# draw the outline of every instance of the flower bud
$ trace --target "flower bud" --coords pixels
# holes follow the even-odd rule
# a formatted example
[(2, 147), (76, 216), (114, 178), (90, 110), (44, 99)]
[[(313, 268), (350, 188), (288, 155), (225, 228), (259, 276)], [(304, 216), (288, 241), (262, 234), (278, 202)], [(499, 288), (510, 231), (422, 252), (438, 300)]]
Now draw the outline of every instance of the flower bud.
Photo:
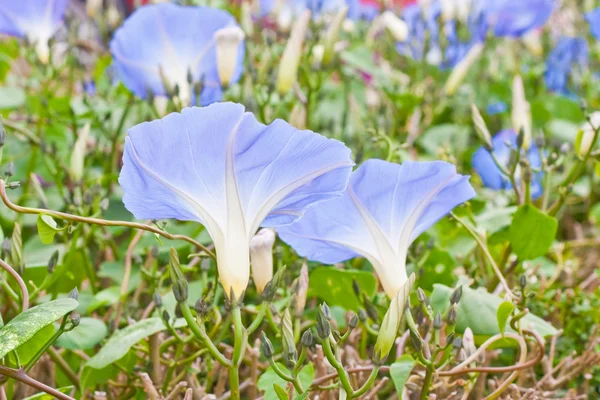
[(50, 275), (54, 270), (58, 262), (59, 252), (57, 249), (56, 251), (54, 251), (49, 260), (47, 266), (47, 270)]
[(261, 296), (264, 301), (272, 301), (272, 300), (276, 293), (278, 288), (280, 287), (283, 281), (283, 277), (287, 267), (284, 266), (277, 271), (274, 276), (273, 279), (266, 284), (261, 295)]
[(69, 292), (68, 297), (68, 298), (75, 299), (73, 300), (78, 300), (79, 293), (77, 287), (75, 287)]
[(302, 334), (301, 341), (302, 346), (306, 348), (311, 347), (314, 343), (314, 336), (311, 330), (309, 329)]
[(353, 314), (348, 324), (348, 325), (350, 329), (354, 329), (358, 326), (359, 320), (359, 318), (357, 314)]
[(183, 274), (176, 250), (171, 247), (170, 253), (170, 257), (169, 270), (170, 276), (172, 283), (172, 290), (175, 298), (177, 302), (183, 302), (187, 300), (188, 296), (188, 283)]
[(216, 43), (216, 50), (218, 73), (221, 85), (225, 87), (229, 85), (235, 73), (240, 45), (244, 39), (245, 35), (241, 28), (234, 25), (217, 30), (214, 34), (214, 38)]
[(116, 2), (110, 2), (112, 3), (108, 6), (108, 10), (106, 12), (106, 19), (111, 29), (114, 29), (120, 25), (121, 20), (121, 16), (119, 11), (115, 3)]
[(455, 305), (452, 305), (448, 311), (448, 313), (446, 319), (447, 323), (450, 325), (455, 325), (457, 316), (456, 307)]
[(81, 315), (79, 313), (75, 312), (74, 312), (70, 314), (69, 320), (74, 328), (77, 327), (80, 323), (81, 319)]
[(374, 349), (374, 362), (378, 363), (384, 360), (388, 355), (393, 345), (396, 338), (400, 323), (404, 313), (406, 303), (410, 295), (415, 278), (414, 272), (413, 273), (392, 300), (381, 324)]
[(483, 51), (484, 46), (483, 43), (474, 44), (462, 60), (458, 62), (450, 74), (445, 86), (445, 92), (449, 95), (453, 95), (464, 80), (472, 66), (479, 58)]
[(252, 273), (252, 277), (258, 292), (261, 294), (268, 282), (272, 280), (273, 276), (273, 247), (276, 237), (275, 232), (271, 229), (263, 228), (250, 240), (250, 256)]
[(87, 15), (91, 18), (93, 18), (101, 12), (103, 7), (103, 0), (87, 0), (86, 3), (86, 11)]
[(411, 330), (410, 333), (410, 339), (414, 349), (417, 351), (420, 351), (422, 347), (423, 344), (420, 338)]
[(484, 120), (475, 104), (472, 104), (471, 106), (473, 125), (474, 123), (476, 133), (477, 133), (479, 138), (482, 142), (484, 147), (489, 151), (493, 150), (491, 135)]
[(261, 342), (261, 350), (264, 356), (268, 359), (272, 358), (274, 353), (274, 350), (271, 342), (263, 331), (262, 333)]
[(450, 303), (453, 304), (457, 304), (460, 300), (461, 299), (463, 290), (462, 286), (463, 285), (459, 286), (452, 292), (450, 299)]
[(73, 150), (71, 155), (69, 173), (70, 171), (71, 178), (75, 181), (79, 181), (83, 178), (84, 170), (85, 159), (87, 148), (87, 142), (89, 138), (90, 130), (90, 124), (86, 123), (82, 129), (80, 130), (79, 135), (73, 147)]
[(297, 287), (296, 292), (294, 296), (294, 313), (296, 317), (300, 317), (304, 311), (306, 304), (308, 288), (309, 284), (308, 267), (307, 263), (303, 262), (297, 283)]
[(289, 119), (290, 124), (297, 129), (302, 130), (306, 128), (306, 107), (302, 103), (298, 102), (294, 106), (291, 112)]
[(243, 30), (246, 34), (250, 36), (254, 33), (254, 29), (252, 17), (252, 6), (251, 1), (242, 0), (241, 5), (241, 13), (240, 24)]
[(211, 310), (210, 306), (211, 305), (206, 302), (204, 298), (202, 298), (197, 300), (194, 306), (194, 308), (198, 316), (203, 317), (204, 317), (209, 314), (210, 310)]
[(9, 178), (13, 176), (15, 172), (15, 167), (14, 162), (11, 161), (7, 166), (7, 167), (5, 171), (5, 177)]
[(512, 120), (512, 124), (514, 131), (520, 133), (522, 132), (523, 136), (522, 148), (528, 150), (530, 146), (532, 134), (531, 121), (530, 106), (526, 99), (523, 81), (520, 75), (516, 75), (513, 81), (512, 90), (512, 112), (511, 116)]
[(290, 313), (289, 309), (285, 309), (283, 317), (281, 321), (282, 345), (284, 353), (284, 358), (288, 367), (292, 366), (296, 363), (297, 357), (297, 351), (295, 345), (294, 336), (294, 332)]
[(584, 124), (578, 132), (575, 143), (575, 147), (577, 154), (581, 157), (585, 157), (587, 153), (591, 151), (596, 129), (600, 129), (600, 111), (592, 113), (589, 117), (589, 121)]
[(466, 353), (467, 357), (471, 356), (477, 350), (475, 344), (474, 336), (472, 330), (468, 327), (463, 334), (462, 341), (462, 346)]
[(278, 27), (281, 32), (289, 32), (293, 22), (294, 16), (294, 11), (291, 5), (286, 1), (278, 9), (276, 15), (276, 22)]
[(280, 62), (277, 80), (277, 88), (280, 94), (286, 94), (292, 87), (296, 81), (297, 77), (297, 73), (302, 53), (304, 41), (310, 20), (311, 14), (310, 10), (305, 10), (296, 22), (291, 33)]
[(326, 317), (328, 321), (331, 321), (332, 317), (330, 309), (328, 305), (324, 302), (321, 306), (321, 308), (325, 317)]
[(433, 323), (433, 328), (436, 330), (438, 330), (442, 328), (443, 322), (442, 317), (440, 313), (437, 313), (434, 318)]
[(10, 250), (11, 260), (13, 265), (17, 270), (18, 272), (22, 273), (25, 265), (24, 263), (22, 237), (21, 229), (20, 224), (16, 223), (14, 225), (13, 231), (10, 242), (11, 247)]
[(418, 288), (417, 291), (417, 298), (419, 302), (425, 305), (429, 304), (429, 301), (424, 291), (420, 288)]
[(170, 324), (170, 316), (167, 310), (163, 310), (161, 316), (165, 324), (168, 325)]
[(333, 58), (335, 51), (335, 45), (338, 39), (340, 30), (345, 19), (348, 11), (348, 6), (340, 8), (327, 30), (324, 41), (324, 52), (322, 61), (324, 66), (330, 64)]
[(399, 18), (392, 12), (388, 10), (383, 13), (380, 17), (383, 24), (388, 31), (396, 41), (401, 42), (405, 41), (408, 37), (409, 31), (407, 24)]
[(521, 274), (519, 278), (519, 285), (521, 288), (523, 290), (527, 284), (527, 278), (525, 274)]
[(318, 335), (322, 340), (328, 338), (331, 332), (331, 327), (328, 319), (323, 311), (323, 307), (319, 307), (317, 314), (317, 322), (316, 326)]

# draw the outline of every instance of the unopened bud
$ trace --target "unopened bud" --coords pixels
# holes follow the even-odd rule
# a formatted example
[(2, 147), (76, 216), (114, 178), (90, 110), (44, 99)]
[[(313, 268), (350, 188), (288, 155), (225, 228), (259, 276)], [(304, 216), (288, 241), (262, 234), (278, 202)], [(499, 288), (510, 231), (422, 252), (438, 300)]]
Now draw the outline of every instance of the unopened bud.
[(429, 305), (429, 301), (424, 291), (420, 288), (418, 288), (417, 291), (417, 297), (419, 302), (425, 305)]
[(238, 64), (239, 51), (245, 35), (241, 28), (235, 25), (217, 30), (214, 34), (214, 38), (216, 43), (216, 49), (218, 73), (220, 81), (222, 86), (227, 87), (231, 82), (234, 77)]
[(57, 265), (58, 262), (59, 252), (58, 250), (55, 250), (51, 256), (48, 262), (47, 266), (47, 270), (50, 275), (54, 270)]
[(81, 315), (79, 313), (75, 312), (74, 312), (72, 313), (71, 314), (69, 320), (73, 326), (73, 327), (77, 327), (80, 323), (81, 319)]
[(302, 334), (301, 341), (302, 346), (306, 348), (311, 347), (314, 343), (314, 336), (311, 330), (309, 329)]
[(261, 343), (261, 350), (264, 356), (268, 359), (272, 358), (274, 353), (274, 350), (271, 342), (268, 338), (264, 332), (262, 332)]
[(353, 279), (352, 283), (352, 287), (355, 295), (358, 297), (360, 297), (361, 291), (360, 286), (357, 280), (355, 279)]
[(359, 320), (359, 318), (357, 314), (353, 314), (348, 324), (348, 325), (350, 329), (354, 329), (358, 326)]
[(359, 309), (358, 316), (360, 320), (360, 321), (364, 322), (367, 321), (368, 316), (367, 312), (363, 309)]
[(478, 60), (482, 53), (484, 47), (483, 43), (475, 43), (459, 63), (458, 62), (452, 71), (445, 85), (445, 92), (449, 95), (453, 95), (456, 91), (467, 75), (473, 64)]
[(170, 322), (170, 316), (167, 310), (163, 310), (162, 314), (161, 315), (164, 322), (164, 323), (168, 325)]
[(462, 341), (461, 337), (455, 337), (453, 341), (452, 340), (452, 345), (454, 349), (458, 349), (462, 348)]
[(273, 279), (266, 284), (261, 295), (262, 299), (265, 301), (272, 301), (278, 289), (281, 285), (283, 281), (284, 274), (287, 268), (284, 266), (277, 271), (273, 277)]
[(450, 303), (452, 304), (456, 304), (459, 303), (460, 299), (461, 299), (463, 290), (462, 286), (463, 285), (459, 286), (452, 292), (450, 299)]
[(15, 173), (15, 167), (14, 162), (11, 161), (8, 165), (5, 171), (5, 175), (7, 178), (12, 177)]
[(326, 302), (322, 303), (321, 308), (325, 317), (326, 317), (329, 322), (332, 318), (331, 312), (329, 307)]
[(86, 123), (83, 128), (79, 131), (79, 135), (73, 147), (71, 155), (69, 172), (71, 176), (74, 181), (79, 181), (83, 178), (84, 170), (85, 159), (87, 150), (87, 143), (89, 138), (90, 132), (90, 124)]
[(523, 290), (527, 284), (527, 278), (525, 274), (521, 274), (519, 278), (519, 285), (521, 288)]
[(536, 147), (541, 148), (545, 147), (545, 136), (542, 134), (538, 134), (535, 139), (535, 143)]
[(449, 310), (447, 315), (446, 320), (449, 325), (455, 325), (457, 316), (456, 307), (455, 305), (452, 305)]
[(275, 233), (272, 229), (263, 228), (250, 240), (250, 256), (252, 271), (252, 277), (258, 292), (261, 294), (265, 287), (273, 278), (273, 246), (276, 238)]
[(477, 134), (479, 138), (482, 142), (484, 147), (489, 151), (493, 150), (491, 135), (484, 120), (475, 104), (472, 104), (471, 107), (472, 114), (472, 118), (475, 128)]
[(294, 296), (294, 312), (296, 317), (300, 317), (304, 311), (306, 305), (307, 295), (309, 283), (308, 266), (306, 262), (303, 262), (298, 279), (297, 284), (296, 292)]
[(422, 342), (420, 338), (412, 331), (410, 331), (410, 339), (413, 347), (416, 351), (420, 351), (422, 347)]
[(69, 298), (76, 300), (78, 300), (79, 293), (77, 287), (75, 287), (69, 292), (68, 297)]
[(322, 340), (328, 338), (331, 332), (331, 327), (328, 319), (323, 310), (323, 307), (319, 307), (317, 315), (317, 322), (316, 326), (318, 335)]
[(442, 328), (443, 322), (442, 317), (440, 313), (437, 313), (434, 318), (433, 323), (433, 327), (435, 330), (439, 330)]
[(296, 22), (291, 33), (280, 62), (277, 80), (277, 89), (280, 94), (287, 94), (297, 80), (297, 73), (302, 53), (304, 41), (310, 20), (311, 14), (310, 10), (305, 10)]
[(172, 283), (172, 290), (175, 298), (177, 302), (183, 302), (187, 300), (188, 296), (188, 283), (183, 274), (177, 253), (175, 249), (171, 248), (170, 252), (170, 256), (169, 271)]
[(291, 317), (290, 311), (286, 307), (283, 317), (281, 320), (282, 346), (283, 344), (284, 357), (288, 366), (295, 364), (297, 357), (297, 353), (295, 345), (294, 336), (294, 332)]
[(388, 10), (383, 13), (380, 17), (381, 22), (395, 40), (399, 42), (404, 42), (408, 37), (409, 32), (408, 25), (404, 21), (399, 18), (392, 12)]
[(592, 149), (592, 147), (596, 133), (596, 130), (600, 130), (600, 112), (598, 111), (593, 113), (589, 117), (589, 121), (584, 124), (578, 132), (575, 142), (575, 148), (579, 157), (585, 157)]
[(322, 61), (323, 65), (329, 65), (333, 59), (335, 51), (335, 45), (338, 39), (340, 30), (345, 19), (348, 11), (348, 5), (339, 9), (333, 20), (329, 26), (325, 35), (324, 44), (324, 51)]

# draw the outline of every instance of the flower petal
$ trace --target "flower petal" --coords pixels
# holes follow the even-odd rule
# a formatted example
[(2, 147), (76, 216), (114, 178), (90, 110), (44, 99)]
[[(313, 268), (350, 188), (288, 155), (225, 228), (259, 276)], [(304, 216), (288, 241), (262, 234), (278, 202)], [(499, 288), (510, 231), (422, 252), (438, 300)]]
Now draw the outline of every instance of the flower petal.
[(519, 37), (531, 30), (544, 25), (551, 15), (556, 5), (556, 0), (525, 0), (521, 1), (507, 0), (490, 0), (488, 3), (489, 23), (493, 26), (495, 36), (501, 37), (506, 36)]
[[(156, 95), (166, 95), (161, 72), (171, 86), (176, 85), (190, 97), (192, 89), (187, 80), (189, 72), (195, 82), (202, 82), (204, 88), (200, 100), (203, 105), (220, 100), (222, 93), (217, 69), (215, 43), (213, 36), (217, 30), (235, 24), (235, 19), (226, 11), (205, 7), (187, 7), (166, 3), (141, 7), (132, 14), (116, 32), (110, 46), (114, 59), (115, 68), (120, 78), (130, 90), (144, 99), (150, 90)], [(231, 82), (238, 81), (243, 68), (244, 46), (243, 41), (238, 52), (236, 70)]]
[(408, 247), (416, 237), (440, 219), (457, 205), (472, 198), (475, 194), (466, 177), (457, 174), (454, 166), (444, 162), (406, 162), (400, 165), (378, 160), (368, 160), (352, 174), (344, 196), (325, 203), (308, 211), (304, 217), (291, 226), (277, 229), (280, 237), (294, 248), (302, 256), (325, 263), (339, 262), (359, 254), (369, 259), (375, 268), (386, 291), (392, 298), (406, 279), (405, 260)]
[(40, 39), (46, 41), (52, 36), (62, 23), (69, 0), (30, 0), (24, 1), (4, 0), (0, 0), (0, 33), (20, 37), (28, 37), (33, 41)]

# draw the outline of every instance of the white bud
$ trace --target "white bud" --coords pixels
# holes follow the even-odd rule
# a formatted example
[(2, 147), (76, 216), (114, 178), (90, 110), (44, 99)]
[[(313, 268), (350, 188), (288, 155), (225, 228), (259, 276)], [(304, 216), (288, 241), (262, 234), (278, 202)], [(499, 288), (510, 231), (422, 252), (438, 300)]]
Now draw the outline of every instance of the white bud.
[(523, 149), (529, 149), (531, 143), (532, 131), (530, 110), (530, 106), (526, 99), (523, 81), (520, 75), (515, 75), (512, 87), (512, 124), (514, 131), (518, 133), (522, 130), (524, 131)]
[(221, 84), (227, 87), (230, 83), (236, 68), (238, 55), (238, 50), (245, 36), (244, 32), (237, 26), (231, 26), (217, 30), (214, 34), (214, 38), (216, 42), (216, 49), (218, 72)]
[(263, 291), (268, 282), (272, 281), (273, 275), (273, 247), (276, 236), (274, 230), (263, 228), (250, 240), (250, 255), (252, 275), (255, 285), (259, 293)]
[(280, 94), (285, 94), (290, 90), (296, 81), (298, 68), (302, 53), (304, 41), (310, 20), (311, 14), (310, 10), (305, 10), (296, 22), (290, 35), (279, 66), (277, 81), (277, 88)]
[(600, 129), (600, 112), (596, 111), (590, 115), (591, 125), (589, 121), (584, 124), (581, 128), (577, 135), (575, 147), (579, 156), (584, 158), (591, 149), (596, 129)]
[(325, 36), (324, 45), (323, 64), (327, 65), (332, 61), (335, 51), (334, 47), (338, 39), (342, 24), (346, 17), (348, 10), (348, 6), (341, 8), (335, 16), (327, 31)]
[(36, 41), (35, 46), (35, 50), (41, 63), (44, 64), (48, 64), (50, 57), (50, 50), (48, 42), (48, 40), (40, 38)]
[(71, 155), (69, 171), (73, 180), (78, 181), (83, 178), (84, 170), (85, 159), (87, 148), (87, 142), (89, 137), (90, 129), (90, 124), (86, 123), (82, 129), (80, 130), (79, 135), (73, 147), (73, 150)]
[(484, 47), (483, 43), (478, 43), (473, 45), (464, 58), (455, 66), (450, 75), (447, 81), (445, 86), (445, 90), (448, 95), (454, 94), (467, 75), (470, 69), (474, 63), (478, 60), (482, 53)]
[(121, 20), (121, 16), (118, 9), (114, 3), (111, 3), (109, 7), (108, 8), (106, 16), (107, 16), (107, 21), (109, 26), (113, 29), (114, 29), (120, 24)]
[(318, 68), (321, 64), (323, 60), (323, 57), (325, 49), (323, 44), (317, 44), (313, 46), (311, 54), (311, 59), (312, 65), (314, 68)]
[(155, 95), (153, 100), (153, 104), (156, 110), (159, 117), (161, 118), (165, 116), (167, 112), (167, 108), (169, 100), (167, 96), (159, 95)]
[(381, 16), (381, 20), (386, 29), (388, 30), (395, 40), (401, 42), (405, 41), (408, 37), (409, 32), (407, 24), (402, 20), (396, 16), (393, 12), (389, 11), (385, 11)]
[(286, 2), (281, 4), (277, 11), (276, 15), (276, 19), (277, 25), (282, 32), (288, 32), (291, 28), (293, 21), (294, 17), (294, 13), (292, 7)]
[(93, 18), (101, 12), (103, 5), (103, 0), (87, 0), (86, 5), (86, 9), (87, 15), (91, 18)]

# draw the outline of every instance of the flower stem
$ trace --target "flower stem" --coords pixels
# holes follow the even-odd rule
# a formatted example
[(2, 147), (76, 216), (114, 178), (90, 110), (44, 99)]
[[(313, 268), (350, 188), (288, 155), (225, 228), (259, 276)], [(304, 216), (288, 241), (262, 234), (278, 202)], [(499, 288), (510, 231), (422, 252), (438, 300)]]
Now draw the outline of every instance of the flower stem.
[(336, 370), (338, 374), (339, 379), (342, 384), (343, 388), (347, 395), (349, 400), (353, 398), (354, 391), (349, 381), (348, 376), (341, 363), (338, 361), (333, 353), (329, 339), (330, 338), (326, 338), (321, 341), (324, 352), (327, 359), (330, 363)]
[(232, 308), (232, 314), (234, 326), (234, 346), (231, 364), (229, 368), (229, 375), (231, 399), (238, 400), (240, 399), (239, 367), (242, 362), (247, 340), (247, 332), (243, 324), (241, 316), (241, 310), (239, 305), (235, 304)]

